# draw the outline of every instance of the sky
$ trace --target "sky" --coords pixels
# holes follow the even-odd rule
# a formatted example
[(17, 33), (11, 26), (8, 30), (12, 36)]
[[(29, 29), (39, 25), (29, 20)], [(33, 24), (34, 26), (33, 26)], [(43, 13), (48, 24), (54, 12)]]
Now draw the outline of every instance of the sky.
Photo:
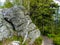
[(60, 0), (52, 0), (59, 5), (60, 5)]
[(5, 0), (0, 0), (0, 2), (5, 2)]
[(0, 6), (3, 6), (5, 1), (6, 0), (0, 0)]

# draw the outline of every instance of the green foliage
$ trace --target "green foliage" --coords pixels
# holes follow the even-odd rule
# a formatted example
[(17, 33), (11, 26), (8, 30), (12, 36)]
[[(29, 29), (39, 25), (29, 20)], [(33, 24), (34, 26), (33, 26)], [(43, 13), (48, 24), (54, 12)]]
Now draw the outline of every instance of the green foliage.
[[(53, 15), (55, 11), (52, 7), (56, 7), (58, 6), (54, 3), (55, 4), (52, 4), (53, 0), (46, 0), (48, 1), (44, 0), (30, 0), (30, 16), (33, 22), (36, 24), (43, 34), (49, 33), (52, 33), (53, 28), (52, 30), (53, 26)], [(45, 32), (46, 32), (47, 33), (45, 33)]]
[[(10, 38), (6, 39), (6, 41), (15, 41), (13, 40), (17, 41), (18, 39), (18, 37), (17, 36), (13, 36)], [(20, 38), (20, 37), (19, 36), (19, 38)]]
[(27, 45), (29, 44), (25, 42), (23, 45)]
[(12, 37), (5, 40), (5, 43), (8, 43), (6, 42), (10, 43), (12, 41), (20, 41), (20, 44), (22, 45), (23, 39), (20, 35), (19, 37), (17, 36), (12, 36)]
[(4, 5), (4, 8), (8, 8), (13, 7), (13, 5), (10, 1), (6, 1)]
[(50, 38), (53, 38), (57, 35), (53, 34), (48, 34), (46, 35)]
[(59, 33), (60, 35), (60, 19), (56, 25), (55, 23), (56, 27), (55, 25), (55, 31), (54, 32), (55, 34), (60, 36)]
[(30, 0), (25, 0), (23, 1), (23, 5), (27, 10), (28, 8), (29, 3), (27, 2)]
[(0, 6), (0, 8), (4, 8), (4, 6)]
[(18, 37), (17, 36), (13, 36), (12, 39), (13, 40), (18, 40)]
[(60, 45), (60, 37), (56, 37), (54, 38), (53, 39), (54, 45)]

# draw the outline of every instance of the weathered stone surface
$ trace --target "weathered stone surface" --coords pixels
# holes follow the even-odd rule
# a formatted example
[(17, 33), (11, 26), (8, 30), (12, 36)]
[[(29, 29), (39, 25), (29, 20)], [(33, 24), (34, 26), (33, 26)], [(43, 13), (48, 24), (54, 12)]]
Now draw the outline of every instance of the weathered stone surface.
[(3, 14), (2, 16), (0, 12), (0, 41), (4, 40), (3, 39), (11, 37), (13, 35), (13, 31), (12, 26), (3, 19)]
[(30, 44), (32, 44), (35, 40), (36, 39), (40, 36), (40, 31), (38, 29), (34, 29), (36, 30), (30, 32), (28, 36), (31, 40)]
[(9, 44), (7, 45), (20, 45), (20, 41), (13, 41)]
[(2, 13), (4, 18), (7, 18), (8, 21), (12, 22), (13, 26), (14, 24), (15, 30), (18, 34), (18, 36), (23, 36), (24, 37), (23, 44), (25, 42), (27, 38), (31, 38), (31, 42), (30, 43), (32, 42), (33, 43), (37, 37), (38, 38), (40, 35), (40, 31), (37, 29), (36, 28), (35, 24), (32, 23), (32, 21), (28, 15), (25, 15), (24, 10), (23, 8), (16, 6), (13, 7), (8, 9), (3, 10)]

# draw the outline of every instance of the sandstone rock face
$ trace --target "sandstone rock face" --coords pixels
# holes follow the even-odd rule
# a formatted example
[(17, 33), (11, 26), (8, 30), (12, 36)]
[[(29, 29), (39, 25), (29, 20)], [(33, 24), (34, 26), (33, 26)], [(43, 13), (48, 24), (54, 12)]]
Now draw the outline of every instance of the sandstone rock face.
[(31, 19), (30, 19), (29, 15), (25, 15), (24, 8), (23, 8), (20, 6), (15, 6), (13, 7), (8, 9), (4, 9), (2, 12), (3, 18), (5, 18), (10, 22), (12, 23), (15, 29), (15, 30), (18, 34), (18, 36), (20, 36), (24, 37), (23, 44), (26, 40), (27, 39), (31, 39), (30, 43), (34, 42), (36, 38), (38, 38), (40, 36), (40, 32), (39, 29), (36, 28), (35, 24), (33, 24)]

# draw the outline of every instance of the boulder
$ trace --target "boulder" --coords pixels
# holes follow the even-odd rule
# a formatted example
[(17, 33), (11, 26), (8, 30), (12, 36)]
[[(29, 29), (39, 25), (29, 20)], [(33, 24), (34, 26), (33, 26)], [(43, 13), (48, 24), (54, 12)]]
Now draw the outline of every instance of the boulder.
[(4, 9), (2, 12), (3, 17), (7, 19), (9, 22), (7, 23), (11, 22), (13, 24), (12, 28), (14, 25), (15, 30), (18, 34), (18, 36), (22, 36), (24, 38), (23, 43), (25, 42), (27, 38), (30, 39), (31, 38), (30, 42), (31, 41), (34, 42), (34, 40), (40, 36), (40, 32), (39, 29), (37, 29), (35, 24), (33, 23), (32, 22), (31, 17), (30, 19), (29, 15), (25, 15), (25, 11), (24, 13), (25, 8), (24, 10), (21, 6), (15, 6), (13, 7), (8, 9)]

